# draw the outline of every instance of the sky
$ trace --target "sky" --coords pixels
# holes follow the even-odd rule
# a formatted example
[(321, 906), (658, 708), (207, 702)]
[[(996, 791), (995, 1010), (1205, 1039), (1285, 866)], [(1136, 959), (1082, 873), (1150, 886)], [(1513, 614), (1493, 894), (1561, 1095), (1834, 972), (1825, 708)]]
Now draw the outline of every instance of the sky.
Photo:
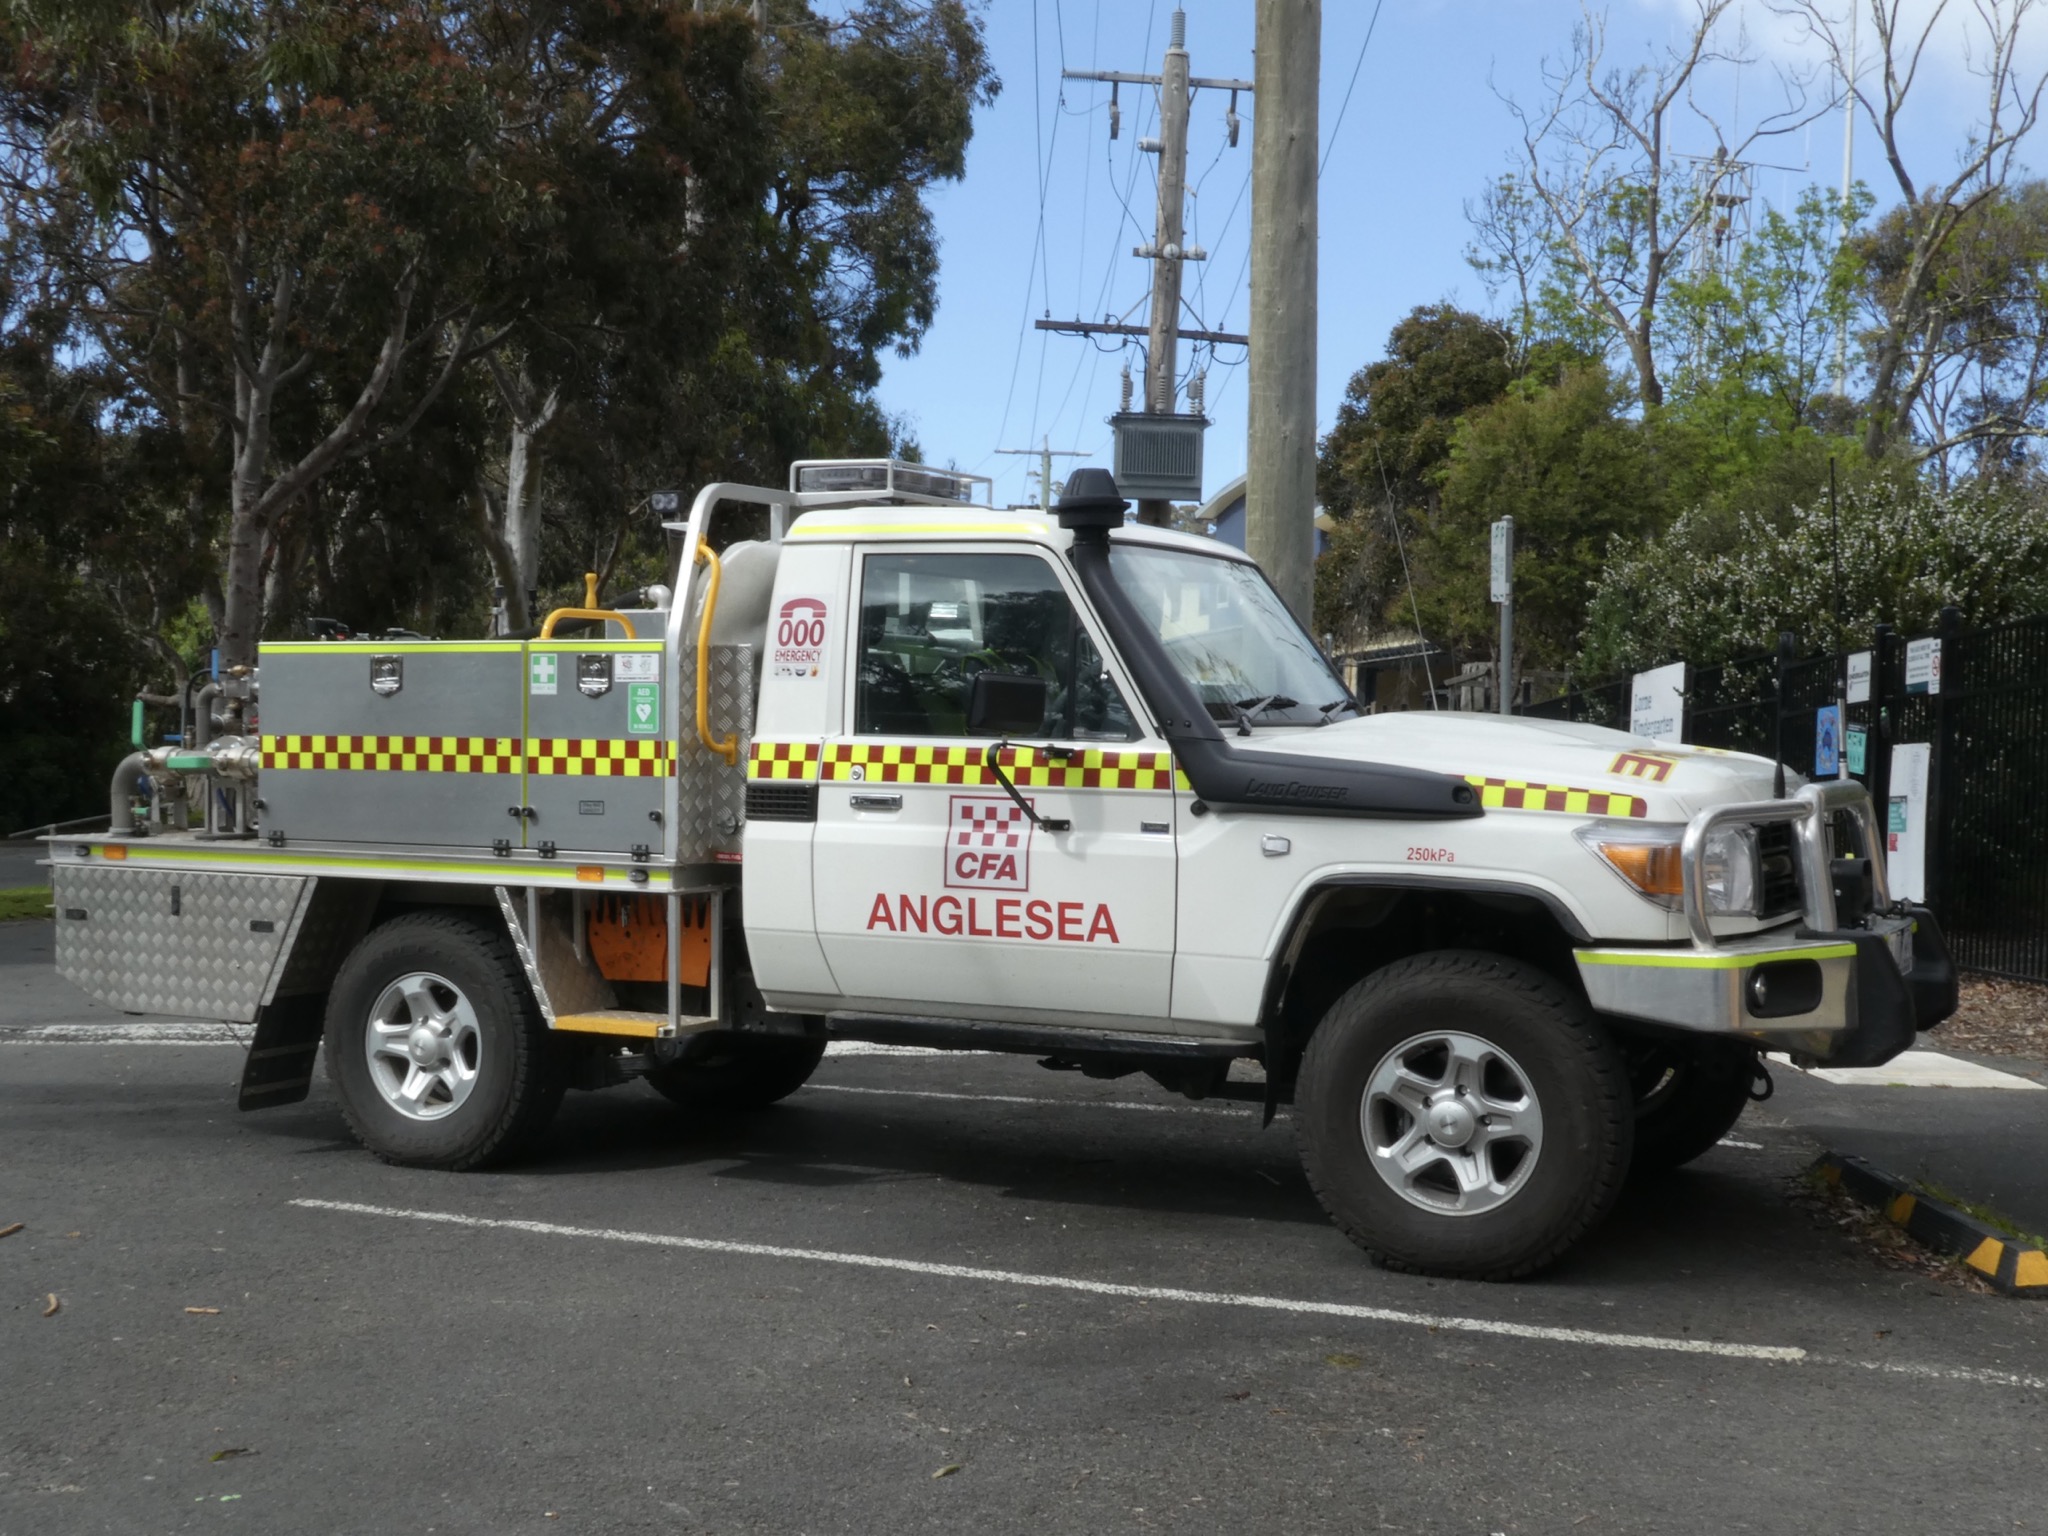
[[(1136, 148), (1158, 125), (1154, 90), (1121, 87), (1121, 136), (1109, 139), (1109, 86), (1061, 79), (1061, 69), (1158, 72), (1173, 0), (985, 0), (982, 11), (1002, 94), (978, 115), (964, 180), (937, 188), (931, 199), (942, 244), (938, 315), (916, 356), (887, 359), (879, 397), (932, 461), (995, 477), (995, 504), (1036, 500), (1036, 460), (997, 452), (1049, 444), (1087, 457), (1055, 460), (1055, 478), (1079, 463), (1107, 464), (1124, 357), (1089, 340), (1032, 330), (1036, 317), (1147, 320), (1150, 264), (1130, 252), (1153, 232), (1157, 158)], [(1486, 312), (1496, 307), (1464, 257), (1471, 235), (1464, 208), (1511, 163), (1520, 136), (1502, 94), (1533, 104), (1543, 97), (1543, 63), (1568, 53), (1580, 10), (1568, 0), (1323, 0), (1317, 389), (1318, 433), (1329, 430), (1352, 373), (1382, 355), (1390, 328), (1416, 305), (1444, 300)], [(1226, 145), (1227, 94), (1200, 90), (1191, 106), (1186, 235), (1210, 253), (1184, 273), (1184, 297), (1203, 328), (1241, 333), (1247, 328), (1251, 150), (1258, 108), (1249, 94), (1236, 104), (1244, 125), (1237, 148)], [(1749, 62), (1711, 64), (1700, 78), (1700, 103), (1735, 137), (1784, 103), (1782, 71), (1816, 70), (1814, 45), (1762, 0), (1736, 0), (1723, 44)], [(1967, 30), (1973, 10), (1958, 0), (1941, 19), (1906, 124), (1906, 142), (1922, 181), (1951, 169), (1964, 127), (1981, 115)], [(1755, 149), (1759, 204), (1791, 204), (1809, 182), (1839, 185), (1844, 141), (1838, 111)], [(1218, 347), (1208, 366), (1205, 490), (1212, 495), (1245, 468), (1245, 351)], [(1253, 0), (1183, 0), (1193, 75), (1252, 79)], [(1686, 39), (1692, 0), (1615, 0), (1606, 11), (1608, 60), (1631, 67)], [(1896, 200), (1868, 125), (1858, 125), (1856, 170), (1886, 205)], [(1674, 134), (1680, 152), (1712, 152), (1714, 127), (1693, 117)], [(2048, 23), (2022, 49), (2028, 60), (2048, 54)], [(1928, 14), (1930, 0), (1905, 0), (1908, 16)], [(1829, 80), (1816, 75), (1815, 102), (1833, 93)]]

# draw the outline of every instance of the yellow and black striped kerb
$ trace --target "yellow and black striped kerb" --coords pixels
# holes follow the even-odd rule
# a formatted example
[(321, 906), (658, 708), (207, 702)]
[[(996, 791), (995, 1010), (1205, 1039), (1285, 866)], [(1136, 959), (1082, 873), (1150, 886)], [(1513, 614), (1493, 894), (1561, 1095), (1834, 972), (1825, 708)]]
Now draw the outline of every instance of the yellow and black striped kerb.
[(268, 770), (355, 770), (452, 773), (515, 774), (521, 771), (521, 741), (515, 738), (301, 735), (263, 736), (261, 743), (261, 768)]
[(1481, 805), (1488, 809), (1533, 810), (1585, 815), (1642, 818), (1648, 815), (1648, 802), (1630, 795), (1524, 781), (1468, 775), (1466, 781), (1479, 789)]
[(541, 739), (530, 740), (527, 745), (527, 769), (530, 774), (560, 776), (659, 777), (672, 770), (675, 754), (674, 744), (654, 738), (607, 739)]
[[(987, 746), (915, 746), (878, 743), (835, 743), (825, 748), (819, 776), (827, 781), (926, 784), (972, 787), (997, 783), (986, 767)], [(1102, 790), (1159, 790), (1187, 786), (1177, 773), (1170, 753), (1087, 748), (1061, 760), (1027, 747), (1002, 749), (997, 760), (1018, 787)]]
[(748, 780), (809, 781), (817, 778), (822, 746), (819, 742), (757, 741), (750, 748), (747, 767)]
[(2012, 1295), (2048, 1298), (2048, 1254), (2041, 1247), (2013, 1239), (1976, 1217), (1920, 1192), (1906, 1181), (1853, 1156), (1828, 1153), (1812, 1168), (1822, 1181), (1883, 1214), (1885, 1218), (1930, 1250), (1957, 1258), (2000, 1291)]

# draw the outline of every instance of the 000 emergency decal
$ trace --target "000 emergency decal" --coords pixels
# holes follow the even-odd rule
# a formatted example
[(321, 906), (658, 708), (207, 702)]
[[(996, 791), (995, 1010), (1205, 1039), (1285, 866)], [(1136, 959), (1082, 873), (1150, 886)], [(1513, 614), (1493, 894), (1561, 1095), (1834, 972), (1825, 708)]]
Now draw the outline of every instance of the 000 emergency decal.
[(775, 678), (817, 678), (822, 676), (827, 628), (827, 604), (821, 597), (797, 596), (784, 601), (776, 617), (769, 674)]

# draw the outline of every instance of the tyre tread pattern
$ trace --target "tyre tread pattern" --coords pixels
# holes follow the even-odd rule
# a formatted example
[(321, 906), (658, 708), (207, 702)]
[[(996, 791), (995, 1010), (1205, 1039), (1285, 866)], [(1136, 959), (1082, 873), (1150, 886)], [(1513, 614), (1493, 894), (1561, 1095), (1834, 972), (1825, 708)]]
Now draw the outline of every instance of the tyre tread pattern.
[(1621, 1131), (1608, 1141), (1593, 1175), (1590, 1193), (1572, 1220), (1553, 1233), (1547, 1243), (1507, 1264), (1469, 1268), (1418, 1263), (1387, 1251), (1341, 1215), (1331, 1185), (1331, 1171), (1322, 1167), (1303, 1138), (1303, 1165), (1312, 1188), (1335, 1224), (1379, 1266), (1396, 1272), (1498, 1281), (1519, 1279), (1551, 1265), (1606, 1216), (1623, 1189), (1630, 1164), (1633, 1094), (1621, 1055), (1589, 1011), (1550, 975), (1525, 964), (1490, 952), (1447, 950), (1409, 956), (1374, 971), (1339, 998), (1312, 1035), (1303, 1059), (1301, 1078), (1305, 1084), (1319, 1076), (1326, 1058), (1337, 1049), (1341, 1030), (1329, 1027), (1341, 1012), (1355, 1016), (1384, 992), (1419, 974), (1436, 981), (1465, 981), (1499, 989), (1531, 1009), (1551, 1015), (1560, 1037), (1573, 1043), (1597, 1096), (1596, 1111)]
[(408, 940), (466, 946), (514, 1001), (510, 1094), (511, 1112), (486, 1125), (464, 1146), (444, 1157), (405, 1155), (380, 1147), (373, 1130), (360, 1117), (342, 1080), (341, 1051), (360, 1048), (353, 1032), (344, 1027), (338, 1040), (333, 1018), (327, 1028), (327, 1071), (353, 1135), (382, 1161), (400, 1166), (472, 1171), (506, 1162), (530, 1145), (552, 1120), (567, 1086), (557, 1042), (549, 1036), (523, 967), (506, 933), (452, 911), (408, 913), (377, 926), (365, 940), (396, 946)]

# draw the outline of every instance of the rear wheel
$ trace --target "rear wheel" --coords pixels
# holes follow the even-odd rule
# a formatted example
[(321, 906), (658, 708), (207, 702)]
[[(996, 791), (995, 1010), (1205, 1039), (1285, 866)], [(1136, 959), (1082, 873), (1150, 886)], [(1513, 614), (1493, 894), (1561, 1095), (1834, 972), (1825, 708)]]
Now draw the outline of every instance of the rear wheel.
[(1308, 1179), (1338, 1226), (1383, 1266), (1417, 1272), (1488, 1279), (1514, 1279), (1554, 1261), (1608, 1211), (1627, 1168), (1632, 1125), (1627, 1075), (1614, 1045), (1580, 1001), (1554, 980), (1531, 967), (1483, 953), (1438, 952), (1396, 962), (1350, 988), (1326, 1012), (1304, 1054), (1296, 1094), (1297, 1135)]
[(352, 1130), (366, 1147), (389, 1163), (464, 1170), (511, 1157), (544, 1128), (561, 1100), (566, 1080), (558, 1042), (550, 1038), (508, 937), (462, 915), (440, 912), (408, 914), (373, 929), (344, 961), (330, 994), (325, 1027), (327, 1067)]
[(1631, 1056), (1630, 1070), (1635, 1094), (1635, 1130), (1632, 1169), (1640, 1175), (1653, 1176), (1686, 1164), (1712, 1149), (1737, 1123), (1747, 1107), (1758, 1060), (1755, 1048), (1733, 1041), (1709, 1038), (1653, 1046)]
[(701, 1037), (692, 1043), (690, 1052), (677, 1061), (656, 1067), (646, 1075), (647, 1083), (675, 1103), (689, 1109), (712, 1112), (759, 1109), (782, 1099), (804, 1085), (820, 1063), (826, 1042), (821, 1038), (725, 1033)]

